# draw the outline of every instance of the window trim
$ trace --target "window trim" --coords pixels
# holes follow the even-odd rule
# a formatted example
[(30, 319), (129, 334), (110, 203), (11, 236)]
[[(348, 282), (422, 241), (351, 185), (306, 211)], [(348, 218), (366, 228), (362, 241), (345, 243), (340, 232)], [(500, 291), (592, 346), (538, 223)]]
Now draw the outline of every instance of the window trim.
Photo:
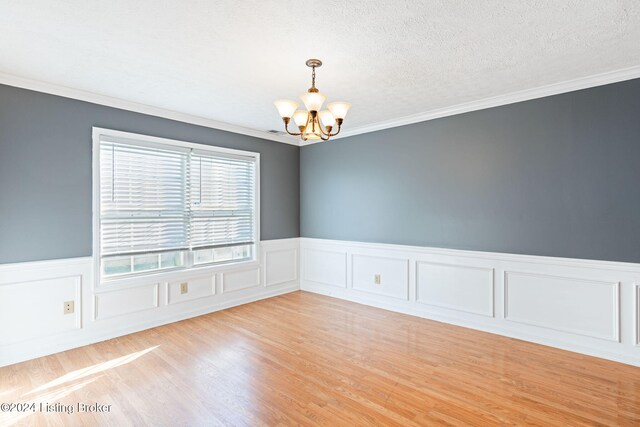
[[(210, 274), (220, 271), (226, 271), (232, 269), (246, 269), (254, 267), (260, 264), (260, 170), (260, 153), (189, 142), (97, 127), (92, 127), (92, 218), (93, 230), (92, 234), (94, 290), (115, 289), (125, 287), (131, 287), (152, 282), (156, 283), (196, 274)], [(254, 247), (252, 259), (226, 263), (181, 267), (164, 270), (155, 270), (125, 276), (109, 278), (103, 278), (101, 270), (100, 232), (100, 144), (101, 137), (105, 137), (154, 144), (161, 144), (226, 155), (233, 155), (253, 158), (255, 162), (255, 186)]]

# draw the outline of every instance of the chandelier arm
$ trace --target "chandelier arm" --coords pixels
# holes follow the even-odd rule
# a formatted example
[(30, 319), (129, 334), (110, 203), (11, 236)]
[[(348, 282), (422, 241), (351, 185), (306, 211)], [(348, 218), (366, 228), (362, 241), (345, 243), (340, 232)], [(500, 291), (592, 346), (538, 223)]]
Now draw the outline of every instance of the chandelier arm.
[(331, 135), (330, 132), (327, 132), (326, 129), (323, 129), (323, 125), (321, 124), (319, 118), (318, 120), (318, 127), (321, 133), (322, 134), (328, 137), (332, 136)]
[(327, 135), (331, 137), (339, 134), (341, 129), (341, 124), (338, 124), (338, 128), (337, 132)]
[(301, 126), (299, 127), (301, 132), (296, 134), (291, 134), (300, 136), (301, 140), (303, 141), (307, 141), (308, 139), (309, 138), (305, 137), (305, 131), (307, 127), (309, 124), (310, 115), (308, 115), (307, 118), (307, 120), (304, 127)]
[(289, 131), (288, 127), (289, 121), (285, 121), (285, 129), (287, 133), (294, 136), (299, 136), (303, 134), (301, 133), (294, 133)]

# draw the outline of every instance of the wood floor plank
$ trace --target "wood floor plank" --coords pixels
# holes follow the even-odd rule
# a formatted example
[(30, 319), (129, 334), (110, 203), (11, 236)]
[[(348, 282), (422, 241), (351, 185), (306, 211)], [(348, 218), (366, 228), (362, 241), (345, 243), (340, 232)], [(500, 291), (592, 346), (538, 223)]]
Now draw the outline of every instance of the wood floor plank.
[(125, 425), (316, 426), (388, 425), (393, 426), (448, 425), (629, 426), (640, 425), (640, 369), (634, 367), (482, 332), (405, 315), (301, 291), (206, 315), (0, 369), (0, 402), (75, 405), (79, 402), (111, 405), (110, 413), (68, 413), (62, 412), (0, 413), (0, 425)]

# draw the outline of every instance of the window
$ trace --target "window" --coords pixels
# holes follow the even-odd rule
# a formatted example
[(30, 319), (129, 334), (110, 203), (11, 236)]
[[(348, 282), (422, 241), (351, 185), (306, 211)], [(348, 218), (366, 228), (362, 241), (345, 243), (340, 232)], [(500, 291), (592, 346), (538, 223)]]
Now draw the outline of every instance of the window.
[(180, 269), (250, 260), (254, 259), (257, 236), (257, 199), (256, 172), (258, 165), (258, 154), (100, 129), (95, 129), (94, 136), (98, 158), (99, 185), (95, 197), (99, 203), (97, 225), (99, 237), (100, 276), (106, 279), (172, 269)]

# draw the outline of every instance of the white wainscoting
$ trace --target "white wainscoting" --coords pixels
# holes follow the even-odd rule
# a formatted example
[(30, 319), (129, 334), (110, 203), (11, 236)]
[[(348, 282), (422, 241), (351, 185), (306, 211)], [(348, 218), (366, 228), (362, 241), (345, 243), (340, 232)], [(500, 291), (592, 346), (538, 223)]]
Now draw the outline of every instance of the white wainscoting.
[(620, 323), (619, 310), (619, 282), (614, 283), (538, 274), (506, 272), (504, 278), (505, 305), (504, 307), (505, 319), (516, 322), (618, 342), (620, 341), (619, 330)]
[[(264, 282), (265, 286), (273, 286), (293, 281), (297, 281), (298, 267), (298, 254), (299, 252), (297, 248), (286, 248), (288, 249), (266, 251), (264, 254)], [(290, 267), (294, 265), (294, 269)]]
[(94, 293), (94, 320), (100, 320), (123, 316), (129, 314), (159, 307), (159, 289), (160, 283), (153, 283), (139, 286), (133, 286), (115, 291)]
[[(32, 337), (38, 337), (66, 332), (81, 328), (82, 323), (80, 310), (76, 309), (73, 314), (65, 315), (63, 311), (63, 301), (79, 301), (81, 289), (81, 275), (67, 275), (69, 276), (45, 278), (25, 281), (18, 280), (12, 283), (6, 283), (0, 286), (0, 326), (3, 333), (0, 336), (0, 345), (11, 344), (24, 341)], [(56, 297), (61, 303), (52, 306), (50, 301)], [(41, 322), (42, 317), (49, 320), (45, 323)]]
[(320, 250), (311, 248), (303, 249), (302, 262), (304, 266), (303, 269), (304, 280), (316, 283), (319, 283), (331, 286), (346, 287), (347, 279), (347, 252), (339, 250)]
[[(205, 276), (201, 276), (185, 277), (181, 280), (176, 280), (167, 282), (167, 299), (166, 304), (174, 304), (211, 296), (216, 295), (216, 274), (210, 274)], [(181, 288), (182, 283), (187, 283), (188, 288), (188, 292), (183, 294)]]
[[(102, 285), (96, 288), (93, 278), (93, 258), (81, 258), (0, 265), (0, 366), (6, 365), (77, 347), (230, 307), (294, 291), (299, 289), (299, 238), (262, 241), (260, 247), (260, 261), (252, 264), (234, 265), (172, 273), (154, 278), (140, 278), (118, 286)], [(63, 305), (65, 301), (74, 301), (74, 314), (64, 314)], [(187, 283), (187, 293), (180, 292), (182, 283)]]
[(634, 309), (636, 319), (635, 326), (635, 335), (636, 345), (640, 347), (640, 285), (636, 285), (635, 292), (635, 300), (636, 302), (635, 307), (635, 311)]
[[(640, 366), (640, 264), (505, 254), (420, 247), (301, 238), (301, 289), (417, 316), (490, 332)], [(375, 283), (375, 275), (380, 275), (380, 284)]]
[(416, 261), (416, 302), (476, 314), (494, 317), (494, 268), (476, 267), (463, 264), (447, 264), (434, 262)]
[[(351, 256), (351, 282), (354, 290), (362, 291), (403, 300), (409, 300), (409, 260), (405, 258), (374, 257), (355, 254)], [(379, 283), (375, 283), (374, 279), (377, 274), (380, 279)]]
[(260, 268), (251, 268), (242, 270), (223, 272), (221, 273), (222, 289), (222, 293), (227, 293), (260, 286)]

